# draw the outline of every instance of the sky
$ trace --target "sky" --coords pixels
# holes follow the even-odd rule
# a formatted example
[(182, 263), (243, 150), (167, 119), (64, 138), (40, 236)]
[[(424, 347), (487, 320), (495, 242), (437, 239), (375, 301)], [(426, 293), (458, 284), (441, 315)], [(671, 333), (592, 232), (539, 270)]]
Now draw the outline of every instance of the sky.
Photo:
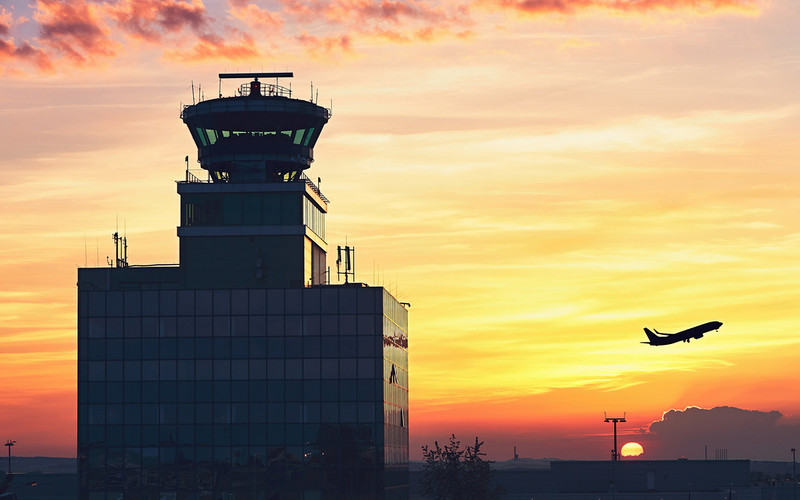
[[(454, 434), (465, 443), (479, 436), (490, 459), (535, 458), (608, 459), (612, 447), (611, 426), (603, 415), (627, 417), (618, 427), (620, 443), (641, 442), (643, 459), (698, 458), (723, 448), (730, 459), (791, 460), (790, 448), (800, 446), (800, 400), (797, 396), (800, 298), (800, 170), (796, 169), (800, 143), (800, 13), (794, 0), (490, 0), (486, 1), (298, 0), (2, 0), (0, 10), (0, 369), (0, 439), (16, 439), (15, 455), (74, 456), (76, 435), (76, 268), (107, 264), (114, 230), (126, 231), (131, 264), (177, 263), (178, 198), (174, 181), (184, 176), (186, 154), (196, 169), (196, 149), (179, 115), (181, 106), (219, 93), (218, 72), (291, 70), (295, 98), (315, 97), (334, 113), (316, 145), (312, 176), (331, 202), (327, 222), (329, 246), (348, 243), (356, 248), (357, 280), (389, 288), (400, 300), (410, 302), (411, 459), (421, 458), (421, 446)], [(714, 319), (724, 326), (693, 342), (660, 347), (645, 345), (644, 327), (672, 333)], [(225, 81), (222, 94), (231, 95), (235, 86)]]

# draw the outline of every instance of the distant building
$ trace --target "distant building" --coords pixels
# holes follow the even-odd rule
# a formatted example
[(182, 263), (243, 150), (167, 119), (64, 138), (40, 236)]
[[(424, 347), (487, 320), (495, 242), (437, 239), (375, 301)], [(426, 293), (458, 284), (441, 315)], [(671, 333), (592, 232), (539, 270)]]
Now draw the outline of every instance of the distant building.
[[(663, 460), (653, 461), (641, 460), (603, 461), (551, 461), (548, 468), (534, 462), (528, 463), (523, 460), (494, 464), (493, 476), (496, 483), (505, 489), (507, 500), (726, 500), (732, 495), (734, 500), (790, 500), (794, 491), (787, 485), (780, 488), (750, 484), (751, 461), (747, 460)], [(411, 491), (410, 500), (423, 500), (419, 483), (422, 473), (420, 463), (411, 473)]]
[[(276, 82), (289, 74), (240, 74), (219, 76), (253, 79), (234, 97), (211, 99), (184, 108), (182, 117), (197, 145), (200, 164), (210, 179), (204, 182), (188, 171), (177, 187), (180, 198), (180, 265), (129, 266), (122, 237), (112, 267), (78, 270), (78, 439), (80, 500), (199, 500), (367, 498), (408, 498), (408, 312), (386, 289), (355, 283), (330, 285), (325, 222), (328, 200), (303, 172), (313, 162), (313, 148), (331, 112), (315, 103), (292, 98), (289, 90)], [(263, 84), (258, 78), (274, 78), (275, 84)]]

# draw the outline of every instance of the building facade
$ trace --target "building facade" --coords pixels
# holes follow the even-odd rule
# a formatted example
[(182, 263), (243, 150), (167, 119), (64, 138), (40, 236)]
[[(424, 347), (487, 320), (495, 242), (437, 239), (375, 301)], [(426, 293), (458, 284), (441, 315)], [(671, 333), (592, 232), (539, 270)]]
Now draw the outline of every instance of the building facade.
[(326, 263), (325, 219), (327, 200), (302, 171), (312, 163), (313, 145), (330, 113), (314, 103), (292, 99), (284, 87), (259, 85), (258, 75), (236, 75), (256, 78), (238, 96), (201, 102), (184, 110), (183, 117), (197, 144), (201, 166), (210, 173), (206, 182), (189, 173), (177, 186), (181, 198), (180, 265), (129, 267), (125, 257), (110, 267), (78, 269), (78, 420), (79, 496), (80, 500), (133, 499), (243, 499), (408, 498), (408, 316), (406, 307), (383, 288), (356, 283), (330, 285)]

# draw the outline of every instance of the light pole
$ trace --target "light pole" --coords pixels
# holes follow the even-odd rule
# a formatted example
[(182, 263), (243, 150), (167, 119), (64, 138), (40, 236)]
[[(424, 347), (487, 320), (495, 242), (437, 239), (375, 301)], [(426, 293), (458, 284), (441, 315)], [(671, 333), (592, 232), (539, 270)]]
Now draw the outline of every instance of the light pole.
[(4, 446), (8, 447), (8, 474), (11, 475), (11, 447), (15, 446), (16, 440), (12, 440), (8, 439)]
[(791, 447), (791, 451), (793, 456), (793, 470), (792, 474), (793, 492), (793, 500), (797, 500), (797, 488), (796, 465), (796, 449)]
[(604, 423), (613, 422), (613, 431), (614, 447), (612, 451), (612, 462), (611, 466), (612, 468), (611, 489), (612, 499), (616, 499), (616, 472), (615, 470), (618, 459), (617, 440), (617, 422), (626, 422), (625, 414), (621, 417), (607, 417), (607, 415), (604, 411)]
[(613, 422), (613, 442), (614, 446), (612, 452), (612, 461), (618, 461), (617, 436), (617, 422), (626, 422), (625, 414), (623, 417), (608, 417), (604, 413), (604, 420), (606, 423)]

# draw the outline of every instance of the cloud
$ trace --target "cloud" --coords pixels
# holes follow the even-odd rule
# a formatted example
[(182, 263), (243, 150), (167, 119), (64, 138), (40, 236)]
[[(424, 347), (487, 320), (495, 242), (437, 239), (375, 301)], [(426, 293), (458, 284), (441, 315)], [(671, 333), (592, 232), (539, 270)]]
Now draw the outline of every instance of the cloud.
[(709, 456), (713, 459), (716, 449), (726, 449), (728, 458), (755, 459), (762, 459), (774, 456), (775, 450), (783, 448), (791, 436), (796, 436), (800, 429), (800, 425), (787, 424), (781, 412), (775, 410), (769, 411), (747, 410), (733, 407), (724, 406), (708, 409), (688, 407), (683, 410), (670, 410), (664, 413), (661, 419), (650, 424), (649, 432), (645, 435), (649, 444), (645, 449), (647, 456), (656, 455), (663, 458), (676, 458), (682, 456), (689, 458), (703, 458), (707, 446)]
[[(658, 11), (677, 11), (681, 10), (702, 13), (713, 13), (719, 11), (731, 11), (745, 13), (755, 13), (759, 11), (759, 0), (495, 0), (494, 6), (507, 10), (515, 11), (526, 14), (554, 14), (573, 15), (582, 11), (593, 9), (624, 13), (648, 13)], [(483, 2), (479, 2), (483, 7), (487, 5)]]
[(203, 4), (198, 0), (185, 1), (181, 0), (130, 0), (126, 2), (120, 2), (112, 8), (111, 15), (122, 29), (135, 37), (152, 42), (157, 42), (161, 41), (165, 33), (173, 34), (189, 31), (199, 34), (207, 32), (211, 23), (211, 19)]
[(164, 52), (165, 58), (176, 61), (187, 62), (214, 60), (242, 61), (253, 59), (259, 56), (255, 41), (248, 33), (238, 33), (239, 39), (231, 43), (219, 35), (208, 33), (199, 36), (190, 50), (168, 50)]
[(283, 18), (280, 13), (260, 8), (257, 4), (250, 3), (246, 0), (229, 0), (229, 10), (232, 17), (243, 22), (249, 26), (261, 29), (277, 30), (283, 26), (284, 22)]
[[(10, 13), (0, 6), (0, 61), (18, 61), (44, 72), (71, 66), (89, 66), (101, 60), (111, 60), (132, 48), (140, 41), (163, 46), (164, 58), (180, 61), (211, 59), (238, 61), (253, 59), (262, 51), (289, 44), (304, 49), (313, 57), (327, 57), (335, 53), (355, 54), (360, 46), (376, 41), (396, 44), (431, 43), (441, 40), (471, 38), (479, 20), (476, 11), (506, 11), (529, 15), (548, 14), (575, 15), (591, 10), (617, 14), (680, 11), (705, 14), (721, 12), (758, 13), (764, 0), (491, 0), (485, 3), (474, 0), (454, 0), (446, 2), (427, 0), (278, 0), (263, 7), (251, 0), (217, 0), (227, 10), (228, 18), (217, 19), (202, 0), (32, 0), (33, 22), (38, 24), (39, 33), (13, 40), (14, 23)], [(571, 41), (559, 50), (587, 47), (586, 43)], [(206, 1), (218, 10), (219, 5)]]
[(109, 29), (103, 22), (99, 15), (102, 8), (88, 2), (79, 0), (38, 0), (37, 10), (33, 17), (40, 25), (40, 40), (46, 45), (54, 49), (79, 65), (90, 63), (101, 57), (110, 57), (115, 56), (119, 43), (111, 39)]
[(352, 40), (350, 36), (346, 35), (338, 35), (326, 37), (317, 37), (304, 31), (295, 37), (299, 43), (306, 48), (307, 52), (314, 58), (324, 58), (336, 53), (352, 53)]
[[(447, 8), (429, 2), (416, 0), (407, 1), (383, 0), (337, 0), (330, 2), (319, 2), (315, 0), (280, 0), (286, 12), (300, 22), (306, 22), (322, 20), (334, 28), (346, 27), (346, 34), (327, 36), (324, 41), (351, 39), (355, 36), (364, 36), (396, 43), (407, 43), (417, 41), (428, 42), (447, 37), (464, 37), (469, 35), (469, 28), (474, 25), (468, 5), (457, 5)], [(308, 42), (307, 37), (301, 36), (301, 42)]]
[(0, 6), (0, 62), (7, 61), (13, 62), (20, 61), (35, 65), (39, 70), (46, 71), (52, 71), (53, 65), (47, 54), (42, 50), (33, 46), (27, 42), (23, 42), (18, 47), (11, 36), (13, 26), (25, 21), (25, 19), (14, 19), (11, 13)]

